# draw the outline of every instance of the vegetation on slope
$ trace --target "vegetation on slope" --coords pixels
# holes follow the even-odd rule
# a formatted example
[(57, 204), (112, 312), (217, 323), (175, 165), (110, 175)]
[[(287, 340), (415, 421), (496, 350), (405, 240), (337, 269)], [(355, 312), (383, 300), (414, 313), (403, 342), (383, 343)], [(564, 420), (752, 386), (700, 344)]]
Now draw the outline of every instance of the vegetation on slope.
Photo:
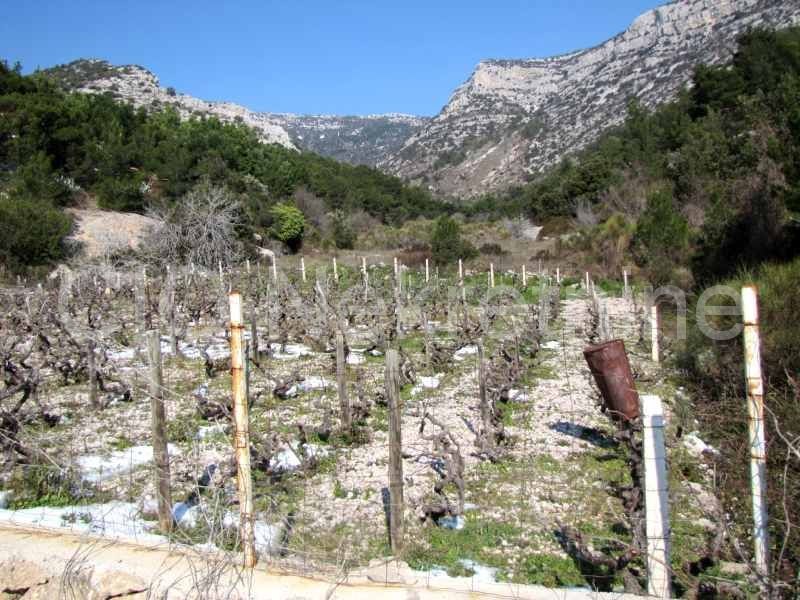
[[(739, 50), (730, 65), (714, 67), (697, 66), (692, 85), (674, 101), (650, 112), (632, 101), (625, 125), (604, 135), (597, 143), (578, 155), (565, 160), (541, 178), (500, 198), (485, 197), (472, 208), (474, 213), (507, 214), (525, 213), (539, 220), (555, 216), (574, 216), (587, 225), (598, 225), (612, 218), (634, 225), (635, 234), (622, 242), (623, 251), (633, 250), (639, 264), (648, 269), (651, 279), (658, 283), (673, 280), (684, 283), (676, 268), (687, 267), (699, 282), (733, 274), (741, 265), (754, 265), (766, 259), (788, 259), (799, 250), (800, 191), (800, 28), (775, 32), (756, 30), (741, 36)], [(669, 255), (664, 257), (664, 240), (671, 240)], [(619, 236), (627, 236), (627, 228), (621, 228)]]
[[(22, 202), (43, 204), (42, 220), (53, 218), (53, 210), (76, 203), (85, 193), (95, 197), (102, 208), (142, 212), (148, 207), (170, 205), (202, 181), (224, 186), (239, 198), (244, 209), (242, 235), (257, 231), (266, 237), (273, 228), (274, 205), (288, 200), (301, 188), (327, 211), (364, 212), (383, 223), (396, 224), (415, 216), (434, 217), (448, 211), (448, 206), (433, 199), (427, 191), (405, 185), (398, 179), (368, 167), (347, 165), (309, 153), (300, 153), (275, 145), (260, 144), (254, 132), (243, 125), (225, 124), (214, 118), (198, 118), (182, 121), (174, 110), (151, 113), (116, 102), (108, 95), (65, 94), (41, 74), (22, 76), (19, 68), (0, 63), (0, 211)], [(18, 241), (0, 240), (0, 254), (10, 264), (39, 264), (59, 257), (49, 250), (58, 246), (64, 227), (56, 227), (42, 244), (48, 252), (20, 253)], [(36, 218), (25, 235), (31, 235), (43, 226)]]

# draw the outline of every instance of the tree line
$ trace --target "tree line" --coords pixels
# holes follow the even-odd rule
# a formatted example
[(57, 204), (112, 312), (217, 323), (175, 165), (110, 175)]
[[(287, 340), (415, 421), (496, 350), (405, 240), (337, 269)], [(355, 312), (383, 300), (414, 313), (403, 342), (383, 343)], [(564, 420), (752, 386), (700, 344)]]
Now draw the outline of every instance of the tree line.
[(62, 240), (70, 227), (70, 219), (61, 210), (90, 195), (102, 208), (143, 213), (148, 207), (166, 208), (202, 182), (222, 186), (239, 199), (243, 210), (241, 234), (257, 233), (268, 236), (273, 230), (275, 206), (287, 201), (300, 187), (323, 200), (328, 211), (363, 211), (386, 224), (397, 224), (418, 216), (433, 217), (450, 212), (450, 207), (422, 188), (410, 186), (373, 168), (345, 164), (311, 153), (294, 151), (278, 145), (260, 143), (256, 132), (244, 125), (201, 116), (184, 119), (172, 108), (151, 112), (115, 101), (110, 95), (65, 93), (42, 73), (23, 76), (20, 65), (0, 63), (0, 257), (8, 265), (44, 264), (62, 258)]

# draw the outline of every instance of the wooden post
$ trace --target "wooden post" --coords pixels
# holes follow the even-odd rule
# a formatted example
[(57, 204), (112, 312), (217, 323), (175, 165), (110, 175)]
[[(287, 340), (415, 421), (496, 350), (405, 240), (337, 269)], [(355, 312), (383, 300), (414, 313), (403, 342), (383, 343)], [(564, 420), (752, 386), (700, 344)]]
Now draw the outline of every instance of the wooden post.
[(260, 355), (259, 346), (259, 339), (257, 327), (257, 301), (255, 297), (251, 295), (250, 306), (250, 325), (251, 333), (250, 338), (250, 343), (252, 350), (252, 356), (256, 362), (257, 365), (258, 363)]
[(386, 356), (385, 383), (385, 391), (389, 409), (389, 465), (388, 469), (390, 498), (389, 507), (390, 542), (393, 553), (396, 558), (401, 554), (404, 540), (404, 507), (403, 484), (402, 444), (400, 393), (399, 376), (399, 356), (396, 349), (388, 349)]
[(162, 534), (171, 531), (173, 523), (172, 510), (172, 502), (170, 484), (170, 470), (166, 429), (166, 413), (164, 404), (163, 381), (161, 358), (160, 335), (158, 330), (150, 330), (148, 334), (149, 392), (151, 403), (151, 424), (153, 453), (155, 469), (159, 525)]
[(523, 287), (527, 287), (527, 279), (526, 266), (527, 265), (523, 264), (521, 270), (522, 268), (522, 283)]
[(241, 295), (237, 292), (229, 294), (230, 320), (230, 339), (234, 430), (234, 447), (237, 465), (237, 481), (240, 511), (240, 533), (244, 554), (244, 567), (253, 568), (256, 562), (254, 539), (254, 523), (250, 453), (248, 404), (246, 396), (246, 384), (244, 351)]
[(176, 321), (175, 296), (175, 276), (173, 271), (167, 266), (167, 277), (168, 289), (167, 293), (168, 305), (168, 319), (170, 346), (173, 358), (177, 358), (179, 354), (179, 347), (177, 334)]
[(767, 499), (765, 430), (764, 415), (764, 393), (761, 367), (759, 323), (757, 293), (755, 286), (744, 286), (741, 291), (743, 321), (744, 327), (744, 351), (749, 433), (751, 489), (753, 520), (754, 560), (757, 572), (764, 582), (768, 585), (769, 567), (769, 557)]
[(402, 294), (403, 286), (403, 280), (402, 276), (403, 272), (403, 266), (401, 262), (398, 267), (398, 289)]
[(629, 297), (628, 275), (627, 270), (623, 270), (624, 290), (623, 289), (624, 297)]
[(421, 325), (423, 333), (423, 337), (425, 357), (426, 367), (428, 373), (432, 374), (431, 350), (431, 346), (429, 326), (429, 322), (425, 311), (423, 308), (420, 312), (421, 320)]
[(428, 283), (429, 281), (429, 259), (425, 258), (425, 282)]
[(494, 439), (492, 432), (492, 410), (488, 398), (487, 391), (483, 342), (479, 341), (477, 345), (477, 357), (479, 392), (479, 405), (484, 436), (485, 441), (491, 444)]
[(589, 293), (590, 282), (588, 270), (585, 273), (585, 290)]
[(90, 331), (90, 336), (87, 342), (87, 346), (86, 350), (87, 354), (87, 366), (89, 381), (89, 398), (90, 404), (93, 408), (97, 408), (99, 404), (98, 399), (98, 387), (95, 352), (95, 341)]
[(463, 266), (463, 262), (460, 258), (458, 262), (459, 274), (459, 285), (461, 289), (461, 297), (462, 303), (466, 303), (465, 288), (464, 281)]
[(558, 267), (556, 267), (556, 282), (559, 286), (560, 284), (561, 279), (560, 276), (560, 268)]
[(495, 286), (494, 267), (493, 263), (490, 263), (489, 280), (489, 284), (490, 288), (494, 288)]
[(666, 599), (670, 598), (670, 548), (668, 486), (664, 432), (664, 420), (662, 404), (658, 396), (643, 394), (640, 398), (640, 409), (643, 427), (643, 446), (645, 526), (647, 541), (647, 554), (646, 561), (648, 576), (648, 594), (652, 597)]
[(302, 281), (305, 282), (307, 281), (306, 276), (306, 270), (305, 266), (304, 257), (301, 257), (300, 260), (301, 273)]
[(658, 333), (659, 329), (658, 324), (658, 306), (654, 299), (651, 306), (650, 313), (651, 335), (651, 357), (654, 363), (659, 363), (659, 348)]
[(338, 278), (338, 273), (337, 258), (334, 256), (332, 260), (333, 266), (334, 281), (338, 283), (339, 277)]
[(336, 371), (338, 392), (341, 414), (342, 428), (346, 431), (351, 431), (352, 427), (350, 406), (347, 392), (346, 379), (346, 362), (344, 338), (342, 331), (337, 331), (335, 336), (336, 356)]

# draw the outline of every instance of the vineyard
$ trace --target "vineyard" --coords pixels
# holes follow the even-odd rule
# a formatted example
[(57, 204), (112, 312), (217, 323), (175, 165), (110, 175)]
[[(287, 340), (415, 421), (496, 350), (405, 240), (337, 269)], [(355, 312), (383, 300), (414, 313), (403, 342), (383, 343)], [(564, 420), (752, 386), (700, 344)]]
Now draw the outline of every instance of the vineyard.
[[(120, 270), (107, 266), (57, 270), (43, 284), (2, 289), (0, 335), (4, 386), (0, 390), (0, 519), (7, 524), (43, 527), (229, 556), (220, 569), (240, 567), (243, 545), (233, 419), (230, 296), (241, 294), (245, 347), (244, 370), (248, 417), (254, 541), (257, 558), (267, 569), (344, 581), (360, 573), (382, 582), (419, 582), (444, 588), (459, 581), (583, 588), (599, 591), (645, 593), (647, 581), (641, 426), (617, 424), (606, 412), (582, 353), (587, 345), (616, 338), (624, 340), (639, 393), (658, 395), (665, 404), (669, 475), (670, 572), (675, 593), (696, 593), (708, 577), (736, 582), (744, 572), (706, 573), (703, 562), (718, 555), (725, 519), (711, 490), (712, 473), (702, 459), (711, 449), (693, 431), (683, 412), (688, 399), (672, 373), (651, 360), (649, 309), (644, 291), (615, 281), (593, 282), (586, 274), (466, 271), (446, 278), (428, 270), (380, 264), (287, 264), (209, 270), (192, 267)], [(391, 572), (386, 566), (389, 556), (408, 564)], [(169, 516), (159, 515), (159, 501), (168, 503)], [(166, 443), (168, 457), (159, 455), (159, 443)]]

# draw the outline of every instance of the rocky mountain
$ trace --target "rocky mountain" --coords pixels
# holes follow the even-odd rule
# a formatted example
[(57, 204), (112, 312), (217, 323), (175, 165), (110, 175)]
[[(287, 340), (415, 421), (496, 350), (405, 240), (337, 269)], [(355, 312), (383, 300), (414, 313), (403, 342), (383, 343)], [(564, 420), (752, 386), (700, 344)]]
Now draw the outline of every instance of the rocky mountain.
[(469, 79), (457, 89), (441, 112), (407, 140), (399, 152), (378, 166), (390, 172), (445, 194), (473, 196), (524, 182), (565, 155), (591, 143), (602, 130), (619, 123), (625, 118), (627, 102), (634, 97), (649, 108), (670, 99), (689, 81), (695, 63), (716, 64), (731, 57), (737, 35), (748, 28), (786, 26), (800, 22), (800, 3), (795, 0), (678, 0), (642, 14), (625, 31), (596, 47), (550, 58), (518, 60), (487, 60), (480, 62)]
[(115, 66), (103, 60), (81, 59), (43, 71), (67, 90), (89, 93), (109, 93), (120, 100), (129, 102), (136, 106), (156, 110), (172, 105), (183, 117), (212, 115), (226, 122), (241, 122), (255, 129), (265, 143), (277, 143), (287, 147), (311, 151), (345, 162), (374, 166), (399, 150), (407, 139), (427, 122), (427, 118), (400, 114), (357, 116), (308, 115), (255, 112), (240, 105), (228, 102), (205, 101), (160, 85), (158, 78), (150, 71), (138, 65)]
[(355, 116), (272, 114), (271, 118), (288, 132), (292, 141), (297, 147), (352, 164), (363, 164), (375, 166), (399, 150), (408, 138), (416, 133), (430, 118), (401, 114), (394, 114)]

